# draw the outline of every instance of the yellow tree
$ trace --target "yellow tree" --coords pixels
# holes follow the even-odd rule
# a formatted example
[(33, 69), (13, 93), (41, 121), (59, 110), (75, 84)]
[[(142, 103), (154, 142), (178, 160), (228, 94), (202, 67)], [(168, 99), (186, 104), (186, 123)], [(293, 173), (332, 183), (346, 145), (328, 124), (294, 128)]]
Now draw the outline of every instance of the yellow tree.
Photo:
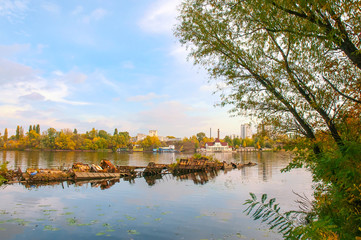
[(58, 134), (60, 135), (55, 138), (55, 145), (57, 149), (68, 150), (74, 150), (76, 145), (72, 139), (70, 134), (67, 134), (62, 131)]
[(3, 138), (4, 142), (7, 142), (8, 138), (8, 130), (6, 127), (5, 129)]
[(145, 139), (140, 142), (140, 145), (145, 149), (152, 150), (150, 149), (156, 148), (162, 145), (161, 144), (161, 143), (158, 137), (156, 136), (147, 136)]
[(36, 130), (31, 130), (31, 131), (27, 133), (27, 137), (26, 142), (27, 142), (27, 146), (31, 148), (38, 148), (40, 145), (40, 138), (41, 140), (40, 134), (37, 133)]

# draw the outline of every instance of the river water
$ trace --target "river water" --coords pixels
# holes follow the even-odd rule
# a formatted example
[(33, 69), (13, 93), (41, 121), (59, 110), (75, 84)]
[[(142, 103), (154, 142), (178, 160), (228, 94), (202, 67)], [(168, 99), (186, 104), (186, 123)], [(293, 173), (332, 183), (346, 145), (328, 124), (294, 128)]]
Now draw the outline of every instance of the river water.
[[(312, 183), (311, 174), (302, 168), (286, 173), (279, 172), (291, 161), (289, 153), (255, 152), (248, 153), (239, 153), (215, 154), (216, 158), (222, 161), (243, 163), (256, 162), (256, 166), (204, 175), (196, 174), (179, 177), (166, 175), (161, 178), (137, 178), (132, 180), (122, 179), (118, 182), (86, 183), (76, 183), (66, 182), (40, 186), (16, 184), (10, 185), (1, 185), (0, 190), (0, 239), (107, 239), (252, 239), (281, 239), (278, 233), (268, 230), (266, 225), (252, 219), (243, 212), (247, 208), (243, 204), (249, 197), (249, 192), (253, 192), (260, 198), (262, 193), (267, 193), (269, 197), (275, 197), (283, 210), (298, 209), (294, 192), (311, 196), (312, 192)], [(9, 161), (8, 169), (24, 169), (29, 167), (48, 168), (70, 167), (74, 162), (93, 163), (99, 164), (102, 159), (107, 159), (118, 165), (146, 166), (150, 161), (158, 163), (172, 163), (178, 158), (190, 156), (176, 153), (132, 153), (72, 152), (40, 152), (4, 151), (0, 154), (1, 162)]]

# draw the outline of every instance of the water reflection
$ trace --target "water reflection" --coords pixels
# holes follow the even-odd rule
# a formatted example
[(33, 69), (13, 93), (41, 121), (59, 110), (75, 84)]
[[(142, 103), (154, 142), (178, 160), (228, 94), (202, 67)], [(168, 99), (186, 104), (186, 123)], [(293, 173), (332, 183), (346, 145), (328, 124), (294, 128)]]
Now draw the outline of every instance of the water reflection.
[(157, 175), (150, 175), (144, 176), (144, 178), (146, 182), (149, 186), (152, 186), (156, 184), (157, 180), (161, 180), (163, 179), (163, 175), (159, 174), (155, 174)]
[[(24, 171), (28, 168), (65, 169), (70, 168), (76, 162), (80, 162), (90, 164), (99, 164), (102, 159), (110, 160), (114, 165), (133, 166), (147, 166), (149, 162), (154, 162), (157, 164), (169, 164), (175, 162), (177, 158), (184, 158), (189, 157), (193, 154), (165, 153), (132, 153), (92, 152), (57, 152), (25, 151), (2, 151), (2, 162), (9, 162), (8, 168), (16, 170), (19, 168)], [(258, 152), (242, 152), (238, 153), (220, 153), (212, 154), (213, 157), (221, 161), (239, 163), (244, 164), (250, 162), (254, 162), (258, 164), (256, 172), (247, 168), (240, 169), (244, 180), (254, 179), (256, 173), (258, 180), (266, 182), (270, 180), (275, 169), (278, 170), (282, 168), (279, 166), (286, 166), (290, 159), (290, 154), (286, 153)], [(154, 185), (157, 178), (148, 178), (149, 185)], [(200, 176), (190, 176), (190, 178), (198, 179)], [(204, 178), (198, 182), (206, 182)]]
[[(3, 185), (0, 189), (0, 239), (85, 239), (226, 239), (281, 239), (278, 234), (266, 230), (265, 226), (243, 214), (244, 206), (242, 205), (249, 196), (249, 192), (253, 192), (258, 196), (263, 193), (276, 198), (282, 204), (284, 210), (298, 209), (291, 205), (295, 198), (292, 191), (304, 193), (312, 192), (310, 175), (302, 169), (291, 173), (281, 174), (279, 170), (287, 165), (290, 156), (282, 153), (238, 153), (236, 154), (218, 154), (214, 157), (222, 161), (240, 163), (257, 162), (257, 166), (247, 167), (237, 170), (201, 173), (192, 173), (174, 176), (169, 174), (146, 177), (112, 179), (92, 181), (62, 182), (54, 182), (49, 185)], [(2, 161), (9, 161), (12, 169), (33, 167), (48, 168), (57, 168), (63, 165), (71, 166), (73, 162), (98, 163), (103, 159), (107, 159), (118, 165), (145, 166), (151, 161), (161, 164), (170, 163), (176, 159), (188, 156), (177, 154), (132, 154), (60, 152), (8, 152), (1, 153)]]
[(202, 184), (200, 185), (206, 184), (209, 180), (214, 179), (217, 175), (217, 171), (210, 171), (208, 172), (197, 172), (185, 174), (179, 175), (174, 176), (177, 181), (193, 181), (194, 184)]
[[(99, 188), (102, 190), (108, 189), (117, 183), (123, 180), (128, 182), (132, 184), (135, 183), (136, 177), (125, 177), (121, 178), (101, 179), (82, 180), (70, 181), (61, 181), (39, 182), (21, 182), (27, 189), (31, 189), (46, 186), (52, 186), (61, 185), (63, 190), (66, 186), (74, 185), (77, 187), (81, 187), (85, 186), (95, 188)], [(163, 174), (147, 175), (139, 178), (144, 178), (145, 182), (150, 186), (152, 186), (163, 181), (175, 180), (176, 181), (187, 181), (192, 182), (197, 185), (203, 185), (207, 183), (218, 176), (218, 172), (224, 170), (215, 171), (207, 171), (195, 172), (183, 174), (174, 174), (166, 173), (168, 174)]]

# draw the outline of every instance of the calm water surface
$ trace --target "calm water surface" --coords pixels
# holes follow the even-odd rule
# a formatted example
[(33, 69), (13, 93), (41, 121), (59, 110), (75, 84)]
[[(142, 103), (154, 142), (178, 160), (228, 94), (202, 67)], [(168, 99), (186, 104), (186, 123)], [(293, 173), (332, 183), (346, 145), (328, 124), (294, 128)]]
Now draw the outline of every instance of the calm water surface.
[[(284, 210), (297, 209), (296, 196), (292, 191), (310, 196), (312, 192), (310, 173), (301, 168), (288, 173), (280, 173), (280, 169), (284, 168), (291, 159), (287, 153), (262, 153), (222, 154), (214, 155), (218, 160), (230, 162), (257, 162), (257, 166), (244, 168), (239, 170), (221, 171), (216, 174), (196, 174), (179, 177), (166, 175), (161, 178), (137, 178), (133, 180), (121, 179), (117, 182), (70, 183), (66, 182), (43, 186), (7, 185), (0, 186), (0, 239), (152, 239), (280, 239), (280, 235), (267, 229), (260, 221), (254, 221), (243, 213), (245, 200), (249, 198), (249, 192), (255, 192), (259, 198), (262, 193), (266, 193), (271, 197), (276, 197)], [(149, 153), (93, 153), (71, 152), (29, 152), (6, 151), (0, 152), (1, 162), (8, 161), (10, 170), (20, 168), (24, 170), (29, 167), (48, 168), (69, 167), (75, 162), (94, 163), (99, 164), (101, 159), (107, 159), (118, 165), (146, 166), (150, 161), (158, 163), (170, 163), (181, 157), (187, 157), (187, 155), (171, 153), (155, 154)]]

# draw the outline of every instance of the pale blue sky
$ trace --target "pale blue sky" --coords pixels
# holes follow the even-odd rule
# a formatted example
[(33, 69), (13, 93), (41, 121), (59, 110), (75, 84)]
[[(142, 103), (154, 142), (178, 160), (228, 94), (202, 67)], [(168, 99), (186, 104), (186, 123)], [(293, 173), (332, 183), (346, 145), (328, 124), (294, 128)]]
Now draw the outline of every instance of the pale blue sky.
[(232, 134), (239, 134), (239, 124), (248, 122), (238, 118), (230, 118), (226, 108), (213, 107), (219, 100), (218, 95), (212, 95), (215, 83), (208, 83), (206, 72), (186, 60), (186, 52), (173, 35), (172, 29), (176, 21), (178, 0), (68, 0), (56, 1), (34, 0), (0, 0), (0, 82), (1, 86), (0, 103), (0, 132), (7, 126), (12, 134), (17, 125), (22, 125), (26, 130), (30, 124), (40, 124), (42, 131), (52, 126), (58, 130), (65, 128), (77, 128), (80, 133), (95, 127), (113, 133), (114, 127), (121, 131), (129, 131), (132, 136), (138, 133), (147, 133), (151, 129), (157, 129), (160, 136), (172, 135), (178, 137), (190, 136), (202, 131), (208, 135), (210, 127), (215, 137), (216, 129), (221, 128), (221, 136)]

